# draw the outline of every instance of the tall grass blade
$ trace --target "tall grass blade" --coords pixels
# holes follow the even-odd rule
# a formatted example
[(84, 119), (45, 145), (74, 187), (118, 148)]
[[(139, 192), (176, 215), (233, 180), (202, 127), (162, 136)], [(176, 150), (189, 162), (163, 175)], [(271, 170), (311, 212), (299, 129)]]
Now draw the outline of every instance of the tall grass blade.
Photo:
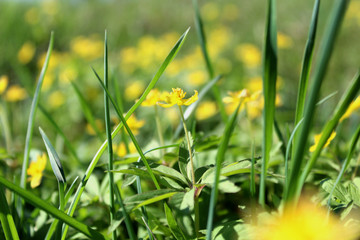
[[(109, 179), (109, 185), (110, 213), (110, 224), (112, 224), (115, 218), (115, 214), (116, 210), (115, 207), (114, 180), (113, 171), (112, 173), (113, 167), (113, 150), (111, 133), (110, 112), (109, 103), (109, 99), (106, 91), (104, 89), (104, 98), (105, 120), (105, 125), (108, 144), (108, 167), (109, 173), (108, 171)], [(104, 86), (107, 90), (109, 84), (108, 77), (108, 54), (107, 35), (107, 31), (105, 31), (104, 52)], [(116, 230), (112, 231), (112, 239), (115, 240), (116, 238)]]
[(26, 201), (32, 205), (42, 210), (72, 227), (87, 236), (91, 239), (95, 239), (104, 240), (109, 239), (97, 231), (82, 223), (64, 213), (53, 206), (49, 203), (36, 196), (30, 192), (12, 183), (0, 175), (0, 184), (5, 187), (12, 191), (21, 197)]
[(218, 193), (218, 189), (220, 177), (221, 167), (224, 160), (229, 141), (236, 124), (236, 121), (241, 103), (242, 102), (240, 102), (235, 111), (227, 122), (223, 136), (217, 152), (216, 158), (215, 169), (215, 173), (214, 184), (212, 188), (210, 200), (208, 220), (207, 223), (207, 229), (206, 240), (208, 240), (212, 239), (212, 235), (214, 215), (215, 207), (217, 200)]
[[(185, 40), (189, 30), (189, 27), (185, 32), (179, 39), (170, 52), (164, 61), (144, 92), (137, 102), (131, 107), (125, 116), (126, 121), (131, 115), (140, 105), (146, 98), (149, 93), (154, 87), (164, 72), (167, 67), (171, 62), (179, 51)], [(88, 168), (85, 173), (79, 186), (76, 191), (75, 196), (73, 200), (69, 209), (68, 213), (71, 217), (74, 214), (76, 207), (80, 200), (81, 195), (85, 188), (87, 182), (97, 163), (104, 152), (108, 144), (107, 139), (100, 147), (93, 158)], [(121, 121), (112, 132), (112, 137), (113, 139), (123, 126)]]
[(304, 161), (304, 147), (306, 145), (311, 128), (317, 99), (318, 99), (320, 88), (325, 75), (326, 71), (335, 42), (336, 37), (340, 28), (343, 17), (344, 17), (349, 0), (344, 0), (342, 1), (335, 1), (333, 9), (323, 38), (321, 47), (319, 51), (319, 58), (314, 70), (314, 79), (310, 89), (309, 98), (305, 105), (304, 112), (304, 121), (296, 141), (294, 158), (291, 160), (290, 175), (287, 190), (285, 194), (285, 201), (296, 200), (295, 197), (299, 187), (288, 187), (291, 186), (299, 186), (299, 177), (301, 173), (301, 167)]
[(19, 238), (15, 224), (14, 220), (10, 212), (10, 211), (5, 195), (4, 190), (2, 186), (0, 186), (0, 220), (3, 232), (6, 240), (19, 240)]
[(268, 0), (268, 8), (266, 28), (264, 49), (263, 56), (263, 87), (264, 99), (263, 124), (263, 140), (262, 155), (263, 155), (261, 176), (260, 181), (259, 202), (262, 207), (265, 207), (265, 183), (268, 164), (270, 156), (270, 152), (272, 144), (273, 127), (274, 123), (275, 107), (276, 86), (277, 72), (277, 38), (276, 15), (276, 0)]
[(297, 188), (297, 196), (300, 194), (301, 188), (315, 163), (322, 150), (323, 147), (333, 131), (335, 129), (341, 118), (344, 114), (353, 100), (355, 99), (360, 88), (360, 70), (356, 75), (351, 84), (348, 90), (340, 101), (331, 118), (323, 128), (321, 137), (319, 141), (315, 150), (311, 156), (310, 160), (307, 163), (304, 170), (302, 172), (298, 187)]
[[(197, 0), (193, 0), (193, 4), (196, 30), (198, 37), (201, 49), (205, 62), (208, 73), (210, 79), (213, 79), (215, 75), (214, 72), (213, 66), (212, 66), (207, 48), (207, 44), (205, 32), (203, 26), (203, 24), (200, 13)], [(212, 88), (213, 93), (219, 107), (222, 118), (225, 123), (227, 120), (227, 115), (225, 109), (224, 104), (222, 101), (219, 89), (215, 84)]]
[[(54, 43), (54, 34), (55, 33), (51, 32), (50, 40), (47, 53), (46, 58), (41, 71), (36, 88), (33, 100), (31, 105), (28, 123), (25, 144), (24, 155), (21, 174), (20, 186), (26, 190), (27, 170), (29, 163), (29, 158), (33, 133), (34, 123), (36, 113), (40, 96), (41, 89), (46, 72), (49, 64), (50, 58)], [(17, 206), (19, 213), (20, 218), (23, 219), (23, 206), (20, 200)]]

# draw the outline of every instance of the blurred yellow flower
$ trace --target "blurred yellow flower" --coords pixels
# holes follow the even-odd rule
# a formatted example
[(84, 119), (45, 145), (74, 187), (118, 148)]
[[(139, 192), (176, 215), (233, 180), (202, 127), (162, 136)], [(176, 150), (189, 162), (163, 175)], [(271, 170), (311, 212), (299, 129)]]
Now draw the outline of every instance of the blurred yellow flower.
[[(127, 121), (126, 121), (133, 134), (135, 135), (139, 134), (139, 129), (143, 127), (145, 124), (145, 120), (138, 120), (134, 114), (132, 114)], [(115, 117), (111, 119), (116, 125), (120, 122), (119, 118)]]
[(27, 96), (27, 94), (24, 88), (22, 88), (18, 85), (13, 85), (9, 87), (5, 94), (5, 100), (9, 102), (14, 102), (24, 100)]
[(177, 106), (185, 105), (187, 106), (197, 101), (198, 97), (198, 93), (195, 89), (194, 92), (195, 92), (194, 95), (187, 99), (184, 99), (186, 92), (185, 92), (180, 88), (172, 88), (172, 92), (165, 95), (163, 100), (164, 101), (156, 103), (160, 106), (166, 108), (170, 107), (176, 104)]
[(57, 108), (64, 104), (65, 100), (65, 96), (59, 91), (53, 91), (55, 92), (51, 93), (48, 99), (48, 104), (49, 104), (51, 108)]
[(358, 236), (355, 230), (346, 227), (334, 216), (330, 215), (328, 220), (326, 210), (307, 202), (301, 201), (300, 204), (296, 210), (286, 209), (282, 215), (273, 216), (260, 220), (257, 226), (254, 227), (254, 240), (340, 240), (355, 240)]
[(30, 181), (30, 184), (31, 188), (35, 188), (40, 185), (43, 174), (43, 172), (46, 166), (47, 161), (47, 157), (45, 153), (41, 154), (43, 155), (38, 155), (36, 161), (32, 161), (29, 165), (29, 166), (27, 170), (28, 177), (29, 175), (28, 181)]
[(237, 5), (232, 3), (229, 3), (224, 6), (222, 13), (222, 18), (225, 20), (229, 21), (233, 21), (237, 19), (239, 15), (239, 9)]
[(114, 153), (120, 157), (124, 157), (126, 155), (130, 153), (134, 153), (136, 152), (136, 148), (134, 144), (131, 142), (128, 147), (129, 147), (129, 153), (127, 152), (125, 144), (122, 141), (120, 144), (116, 145), (114, 145)]
[(24, 18), (26, 22), (32, 25), (34, 25), (38, 23), (40, 19), (39, 14), (39, 12), (37, 8), (33, 7), (29, 8), (25, 13)]
[(293, 45), (293, 40), (287, 35), (283, 33), (279, 32), (277, 34), (277, 40), (278, 48), (281, 49), (287, 49), (292, 47)]
[(8, 85), (9, 80), (8, 77), (9, 76), (3, 75), (1, 76), (0, 77), (0, 95), (3, 94), (6, 89)]
[(136, 99), (140, 97), (143, 92), (145, 87), (142, 81), (139, 81), (135, 80), (137, 81), (132, 81), (126, 86), (125, 91), (125, 98), (127, 101), (131, 101)]
[(245, 103), (246, 103), (251, 100), (254, 100), (253, 97), (247, 89), (242, 89), (242, 90), (234, 92), (230, 91), (228, 91), (228, 95), (230, 96), (223, 97), (223, 102), (228, 105), (226, 107), (226, 112), (229, 114), (233, 113), (239, 104), (241, 104), (240, 109), (243, 109)]
[(20, 50), (19, 51), (17, 56), (20, 63), (25, 64), (29, 63), (32, 59), (34, 56), (36, 48), (35, 47), (33, 43), (29, 42), (25, 42), (22, 46)]
[(78, 36), (71, 41), (70, 45), (71, 51), (80, 57), (85, 59), (86, 60), (92, 60), (100, 57), (103, 55), (103, 51), (104, 45), (102, 40), (98, 39), (98, 37), (94, 36), (90, 37)]
[(163, 94), (157, 89), (152, 89), (149, 93), (146, 98), (141, 104), (143, 106), (154, 106), (159, 101), (161, 101)]
[(66, 67), (62, 69), (59, 75), (60, 84), (61, 83), (65, 84), (69, 83), (77, 78), (78, 74), (78, 73), (77, 69), (73, 66), (69, 65), (71, 66), (66, 66)]
[(213, 58), (217, 58), (223, 50), (228, 44), (232, 37), (231, 31), (228, 28), (224, 26), (219, 26), (210, 32), (208, 38), (208, 42), (212, 44), (208, 44), (208, 49), (211, 57)]
[[(314, 136), (314, 145), (311, 146), (309, 150), (310, 152), (314, 152), (316, 149), (320, 139), (322, 135), (321, 133)], [(335, 137), (336, 136), (336, 132), (334, 130), (329, 137), (323, 148), (327, 147)]]
[(187, 82), (191, 85), (194, 86), (199, 86), (205, 83), (206, 81), (207, 75), (204, 71), (200, 70), (196, 70), (189, 73)]
[(212, 101), (204, 101), (200, 103), (196, 110), (195, 115), (196, 119), (199, 121), (200, 121), (204, 120), (213, 116), (218, 112), (216, 103)]
[(211, 21), (216, 20), (219, 16), (219, 7), (216, 3), (210, 2), (208, 2), (202, 6), (201, 10), (201, 14), (202, 18), (206, 21)]
[[(93, 136), (97, 134), (96, 133), (94, 129), (91, 125), (92, 124), (87, 123), (86, 127), (86, 131), (88, 134)], [(98, 119), (95, 120), (96, 127), (100, 130), (104, 129), (104, 124), (102, 120)]]
[(244, 63), (246, 67), (253, 68), (259, 66), (261, 62), (261, 53), (258, 47), (252, 44), (245, 43), (247, 44), (241, 44), (235, 48), (235, 57)]
[(350, 117), (351, 114), (360, 108), (360, 97), (357, 97), (349, 106), (345, 113), (344, 114), (340, 119), (340, 123), (341, 122), (345, 119)]

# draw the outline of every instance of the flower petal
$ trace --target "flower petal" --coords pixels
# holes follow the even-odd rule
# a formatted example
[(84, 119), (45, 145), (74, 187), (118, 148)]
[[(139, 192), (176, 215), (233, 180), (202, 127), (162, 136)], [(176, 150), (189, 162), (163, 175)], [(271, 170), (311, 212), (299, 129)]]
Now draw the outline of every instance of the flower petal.
[(194, 90), (194, 92), (195, 92), (193, 96), (183, 102), (184, 103), (182, 104), (187, 106), (193, 103), (198, 100), (198, 91)]

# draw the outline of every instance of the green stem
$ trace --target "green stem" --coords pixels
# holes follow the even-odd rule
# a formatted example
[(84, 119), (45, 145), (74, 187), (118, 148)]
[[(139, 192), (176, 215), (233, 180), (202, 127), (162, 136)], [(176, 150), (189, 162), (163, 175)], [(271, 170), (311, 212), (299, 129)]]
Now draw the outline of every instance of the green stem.
[[(157, 129), (157, 131), (159, 138), (160, 145), (162, 146), (166, 145), (164, 143), (164, 140), (162, 134), (162, 130), (161, 123), (158, 111), (158, 109), (157, 105), (154, 105), (155, 113), (155, 118)], [(162, 159), (165, 154), (165, 149), (161, 149), (161, 157)]]
[(195, 185), (195, 176), (194, 167), (192, 151), (190, 140), (189, 134), (187, 129), (183, 113), (181, 106), (178, 106), (180, 111), (180, 115), (182, 120), (185, 133), (185, 135), (187, 142), (189, 154), (190, 161), (191, 163), (191, 167), (192, 183), (192, 187), (196, 186)]

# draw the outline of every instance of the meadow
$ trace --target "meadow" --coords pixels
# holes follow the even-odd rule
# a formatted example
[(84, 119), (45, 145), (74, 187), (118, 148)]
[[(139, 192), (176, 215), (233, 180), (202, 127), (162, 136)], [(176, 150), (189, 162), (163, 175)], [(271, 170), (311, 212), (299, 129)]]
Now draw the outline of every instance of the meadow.
[(358, 143), (360, 135), (359, 115), (360, 101), (358, 94), (360, 87), (360, 0), (298, 1), (272, 0), (262, 1), (206, 0), (168, 1), (75, 1), (63, 2), (48, 0), (44, 1), (0, 1), (0, 239), (207, 239), (280, 240), (284, 239), (349, 240), (360, 238), (360, 180), (358, 167), (360, 163)]

